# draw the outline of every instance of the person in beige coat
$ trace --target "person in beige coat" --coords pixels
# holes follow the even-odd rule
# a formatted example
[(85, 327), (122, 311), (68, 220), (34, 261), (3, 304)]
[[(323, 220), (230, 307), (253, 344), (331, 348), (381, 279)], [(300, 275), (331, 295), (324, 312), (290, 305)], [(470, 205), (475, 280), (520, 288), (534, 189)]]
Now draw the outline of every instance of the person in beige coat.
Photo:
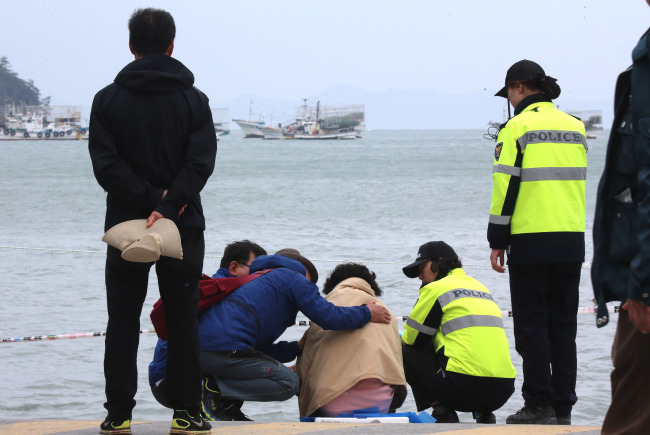
[[(406, 396), (406, 383), (402, 360), (401, 344), (395, 317), (391, 314), (390, 324), (369, 324), (360, 329), (339, 331), (325, 330), (313, 323), (305, 335), (305, 344), (301, 356), (297, 359), (296, 371), (301, 382), (299, 393), (299, 408), (301, 417), (314, 416), (334, 416), (360, 409), (376, 407), (384, 414), (402, 405)], [(338, 306), (355, 306), (378, 300), (382, 292), (375, 281), (375, 274), (359, 263), (339, 264), (326, 280), (323, 290), (327, 300)]]

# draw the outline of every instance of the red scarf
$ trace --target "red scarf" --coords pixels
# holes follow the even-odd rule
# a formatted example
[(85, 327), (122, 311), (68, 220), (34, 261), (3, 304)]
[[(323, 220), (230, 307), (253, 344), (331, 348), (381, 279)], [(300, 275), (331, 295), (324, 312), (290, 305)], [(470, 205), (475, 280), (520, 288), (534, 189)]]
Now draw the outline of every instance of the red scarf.
[[(258, 271), (249, 275), (240, 277), (212, 278), (204, 274), (199, 282), (199, 313), (209, 308), (223, 299), (238, 288), (259, 277), (269, 272), (274, 269), (266, 269), (268, 270)], [(167, 334), (166, 319), (164, 311), (164, 307), (161, 298), (154, 305), (150, 317), (154, 328), (157, 334), (160, 339), (167, 340)]]

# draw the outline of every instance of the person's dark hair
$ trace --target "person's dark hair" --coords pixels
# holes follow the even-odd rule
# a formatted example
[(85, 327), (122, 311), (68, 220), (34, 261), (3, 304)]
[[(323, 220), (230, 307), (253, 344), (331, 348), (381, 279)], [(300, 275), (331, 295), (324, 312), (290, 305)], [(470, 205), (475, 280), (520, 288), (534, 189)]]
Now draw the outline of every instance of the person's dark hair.
[(233, 242), (227, 245), (225, 249), (220, 263), (220, 267), (228, 267), (233, 260), (241, 264), (248, 264), (251, 251), (256, 256), (267, 255), (267, 252), (262, 247), (255, 243), (247, 240)]
[(443, 278), (447, 276), (451, 270), (463, 267), (460, 259), (453, 260), (449, 259), (441, 258), (443, 259), (432, 259), (431, 268), (432, 273), (438, 271), (435, 281)]
[(147, 8), (135, 10), (128, 21), (129, 35), (129, 40), (134, 51), (138, 54), (142, 56), (154, 53), (165, 53), (167, 49), (174, 39), (176, 30), (174, 20), (170, 13), (161, 9)]
[(324, 284), (322, 292), (327, 295), (340, 283), (346, 279), (355, 277), (360, 278), (366, 281), (374, 291), (377, 297), (381, 296), (383, 292), (379, 287), (375, 280), (376, 276), (374, 272), (370, 271), (365, 265), (357, 263), (344, 263), (336, 266), (327, 278)]

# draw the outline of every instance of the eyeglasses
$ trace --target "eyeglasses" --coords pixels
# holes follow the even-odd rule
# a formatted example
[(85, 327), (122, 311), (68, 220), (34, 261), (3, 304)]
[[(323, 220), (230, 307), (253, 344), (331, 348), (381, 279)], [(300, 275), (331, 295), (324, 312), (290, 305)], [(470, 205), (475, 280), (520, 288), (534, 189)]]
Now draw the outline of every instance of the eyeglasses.
[(250, 264), (243, 263), (239, 263), (240, 265), (250, 268)]

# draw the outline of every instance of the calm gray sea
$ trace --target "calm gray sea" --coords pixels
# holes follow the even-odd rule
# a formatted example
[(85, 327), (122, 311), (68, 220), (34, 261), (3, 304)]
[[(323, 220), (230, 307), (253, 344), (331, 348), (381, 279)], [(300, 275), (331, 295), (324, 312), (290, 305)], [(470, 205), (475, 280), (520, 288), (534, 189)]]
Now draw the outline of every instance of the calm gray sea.
[[(361, 261), (375, 271), (387, 304), (396, 316), (408, 315), (417, 296), (419, 281), (406, 279), (400, 268), (413, 260), (420, 244), (430, 240), (445, 240), (457, 250), (469, 273), (484, 283), (504, 310), (510, 308), (508, 276), (491, 271), (486, 236), (494, 142), (483, 139), (483, 130), (377, 131), (367, 131), (361, 140), (309, 142), (244, 139), (238, 130), (220, 140), (215, 172), (202, 194), (207, 219), (205, 273), (214, 273), (226, 243), (248, 237), (270, 252), (293, 246), (313, 260), (321, 275), (319, 285), (338, 262)], [(99, 331), (106, 328), (103, 227), (105, 194), (94, 179), (85, 142), (0, 142), (0, 338)], [(103, 337), (32, 342), (0, 343), (0, 418), (104, 419)], [(616, 325), (597, 330), (593, 315), (579, 315), (578, 344), (578, 401), (573, 412), (573, 424), (601, 424), (610, 400), (610, 349)], [(155, 402), (148, 387), (147, 370), (157, 338), (153, 333), (142, 335), (139, 356), (140, 379), (134, 418), (138, 420), (170, 419), (171, 413)], [(590, 142), (587, 190), (587, 261), (592, 257), (591, 231), (596, 188), (603, 166), (607, 136), (607, 132)], [(256, 421), (295, 421), (299, 417), (296, 399), (280, 403), (245, 403), (243, 411)], [(504, 319), (517, 372), (517, 392), (497, 414), (498, 422), (521, 407), (521, 360), (515, 351), (511, 319)], [(582, 275), (580, 306), (592, 306), (592, 293), (587, 263)], [(150, 329), (149, 310), (158, 297), (154, 273), (140, 326)], [(305, 328), (292, 327), (283, 339), (299, 339)], [(410, 396), (400, 411), (416, 411)], [(471, 414), (461, 414), (461, 421), (471, 421)]]

